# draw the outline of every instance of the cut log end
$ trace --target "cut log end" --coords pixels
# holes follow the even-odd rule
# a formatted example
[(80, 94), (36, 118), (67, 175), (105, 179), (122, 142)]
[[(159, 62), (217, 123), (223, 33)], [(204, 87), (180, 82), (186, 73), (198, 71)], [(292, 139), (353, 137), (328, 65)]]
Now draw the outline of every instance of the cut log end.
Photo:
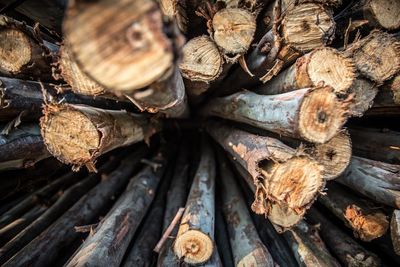
[(8, 73), (16, 73), (20, 72), (23, 67), (31, 61), (32, 49), (30, 41), (28, 36), (24, 32), (14, 29), (0, 29), (0, 69)]
[(350, 162), (351, 157), (352, 153), (352, 149), (351, 140), (347, 132), (341, 132), (327, 142), (323, 144), (316, 144), (312, 149), (311, 153), (314, 158), (324, 167), (324, 175), (327, 180), (335, 179), (336, 178), (345, 171)]
[(328, 87), (324, 87), (310, 92), (304, 99), (301, 105), (299, 114), (299, 133), (305, 140), (316, 143), (324, 143), (328, 141), (336, 135), (346, 121), (347, 111), (347, 104), (340, 101), (332, 91), (332, 89)]
[(295, 5), (291, 10), (287, 10), (287, 14), (282, 22), (283, 26), (282, 33), (287, 44), (302, 52), (306, 52), (325, 44), (329, 41), (333, 33), (334, 33), (335, 23), (331, 14), (322, 6), (311, 3)]
[(196, 38), (192, 39), (183, 47), (182, 54), (182, 60), (179, 66), (182, 76), (192, 81), (196, 81), (209, 82), (214, 80), (221, 74), (223, 62), (223, 59), (216, 45), (209, 37), (205, 36), (201, 36)]
[(352, 94), (354, 99), (349, 106), (349, 112), (351, 116), (358, 117), (362, 117), (367, 110), (372, 106), (375, 98), (378, 93), (378, 87), (373, 83), (366, 79), (358, 77), (353, 84), (349, 89), (349, 94)]
[(236, 8), (226, 8), (216, 13), (212, 21), (213, 31), (214, 29), (213, 37), (217, 45), (223, 49), (225, 53), (231, 55), (244, 54), (249, 48), (254, 36), (256, 28), (256, 23), (255, 16), (247, 10)]
[(393, 80), (391, 84), (391, 88), (393, 95), (393, 100), (395, 104), (400, 105), (400, 74), (393, 79)]
[(213, 253), (214, 248), (213, 244), (213, 240), (206, 234), (200, 231), (196, 230), (190, 230), (177, 237), (174, 244), (174, 251), (178, 258), (189, 264), (200, 264), (204, 263), (210, 259)]
[(395, 30), (400, 28), (400, 18), (399, 14), (400, 6), (400, 2), (397, 0), (371, 0), (369, 4), (370, 5), (369, 12), (372, 13), (367, 15), (373, 16), (375, 22), (380, 26), (386, 29), (391, 30)]

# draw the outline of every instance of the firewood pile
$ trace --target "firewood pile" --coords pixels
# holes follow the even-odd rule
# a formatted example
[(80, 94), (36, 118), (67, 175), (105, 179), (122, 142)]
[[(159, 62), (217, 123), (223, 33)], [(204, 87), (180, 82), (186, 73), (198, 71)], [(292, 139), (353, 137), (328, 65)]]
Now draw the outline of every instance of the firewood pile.
[(289, 267), (294, 266), (348, 266), (353, 267), (400, 266), (400, 0), (131, 0), (56, 0), (0, 0), (0, 266), (227, 266)]

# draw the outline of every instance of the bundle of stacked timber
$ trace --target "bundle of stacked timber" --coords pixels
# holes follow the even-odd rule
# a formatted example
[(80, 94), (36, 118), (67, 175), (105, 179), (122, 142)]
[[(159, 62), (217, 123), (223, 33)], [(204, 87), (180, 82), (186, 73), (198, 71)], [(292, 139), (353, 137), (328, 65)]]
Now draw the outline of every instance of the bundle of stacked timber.
[(400, 265), (400, 71), (400, 0), (99, 0), (95, 1), (73, 0), (0, 0), (0, 266), (256, 266), (263, 267), (286, 266), (332, 266), (367, 267)]

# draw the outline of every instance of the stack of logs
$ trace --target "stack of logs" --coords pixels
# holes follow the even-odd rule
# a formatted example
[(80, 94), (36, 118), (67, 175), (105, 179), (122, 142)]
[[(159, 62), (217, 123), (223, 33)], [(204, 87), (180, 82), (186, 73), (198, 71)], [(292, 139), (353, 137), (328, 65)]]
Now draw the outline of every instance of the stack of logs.
[(396, 0), (136, 0), (0, 1), (0, 266), (7, 266), (288, 266), (400, 266), (400, 60), (400, 1)]

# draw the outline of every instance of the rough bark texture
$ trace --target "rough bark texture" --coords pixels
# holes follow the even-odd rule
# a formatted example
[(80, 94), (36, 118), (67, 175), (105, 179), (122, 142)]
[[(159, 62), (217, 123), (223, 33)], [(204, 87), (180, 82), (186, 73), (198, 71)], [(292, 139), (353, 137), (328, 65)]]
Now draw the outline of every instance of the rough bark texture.
[(337, 217), (345, 223), (347, 227), (353, 230), (354, 236), (364, 241), (370, 241), (380, 237), (387, 232), (389, 225), (388, 220), (382, 210), (381, 210), (375, 205), (372, 202), (365, 200), (359, 198), (352, 193), (348, 191), (340, 185), (331, 182), (327, 187), (328, 190), (326, 195), (320, 195), (319, 202), (321, 203), (327, 208)]
[(328, 141), (339, 132), (345, 121), (348, 103), (339, 100), (330, 87), (322, 87), (317, 89), (307, 88), (273, 96), (263, 96), (248, 91), (234, 94), (230, 96), (210, 100), (202, 110), (202, 114), (208, 116), (216, 116), (235, 121), (241, 122), (283, 135), (318, 143), (324, 143)]
[(74, 230), (74, 226), (87, 225), (97, 221), (102, 210), (106, 205), (110, 203), (115, 193), (123, 188), (131, 177), (139, 162), (145, 154), (145, 150), (138, 149), (123, 160), (117, 169), (111, 173), (107, 178), (102, 180), (102, 182), (92, 189), (77, 202), (61, 217), (37, 237), (10, 259), (4, 266), (22, 266), (26, 265), (33, 266), (47, 266), (51, 265), (62, 256), (63, 250), (67, 247), (81, 235)]
[(317, 228), (319, 228), (319, 232), (323, 240), (334, 256), (336, 256), (341, 263), (342, 264), (347, 267), (376, 267), (381, 266), (380, 259), (374, 254), (365, 249), (359, 244), (346, 234), (337, 227), (330, 220), (323, 216), (324, 215), (314, 208), (311, 208), (308, 214), (308, 217), (312, 223), (317, 224)]
[(394, 165), (358, 157), (353, 156), (350, 165), (344, 174), (336, 180), (367, 197), (377, 202), (396, 208), (400, 208), (400, 193), (398, 189), (399, 188), (400, 176), (399, 178), (400, 169), (399, 165)]
[[(297, 222), (297, 218), (302, 216), (307, 208), (312, 204), (319, 192), (324, 187), (323, 168), (316, 161), (303, 154), (298, 152), (282, 143), (278, 140), (273, 138), (259, 136), (229, 127), (221, 123), (208, 123), (207, 130), (214, 139), (240, 164), (243, 169), (251, 175), (252, 181), (256, 187), (255, 198), (252, 208), (257, 214), (265, 214), (274, 223), (285, 227), (289, 227)], [(288, 216), (284, 216), (285, 212)]]
[(366, 111), (372, 107), (375, 100), (375, 98), (380, 90), (378, 88), (376, 84), (372, 82), (367, 79), (361, 77), (357, 77), (354, 81), (352, 85), (349, 89), (348, 93), (352, 95), (353, 99), (350, 103), (349, 108), (349, 115), (355, 117), (362, 117)]
[(43, 140), (40, 134), (40, 127), (36, 124), (30, 123), (26, 123), (10, 129), (6, 130), (7, 126), (2, 127), (3, 132), (0, 135), (0, 170), (26, 168), (32, 166), (37, 162), (43, 159), (50, 157), (50, 154), (47, 150), (43, 142)]
[(390, 226), (392, 244), (395, 252), (398, 255), (400, 255), (400, 211), (395, 209), (392, 215)]

